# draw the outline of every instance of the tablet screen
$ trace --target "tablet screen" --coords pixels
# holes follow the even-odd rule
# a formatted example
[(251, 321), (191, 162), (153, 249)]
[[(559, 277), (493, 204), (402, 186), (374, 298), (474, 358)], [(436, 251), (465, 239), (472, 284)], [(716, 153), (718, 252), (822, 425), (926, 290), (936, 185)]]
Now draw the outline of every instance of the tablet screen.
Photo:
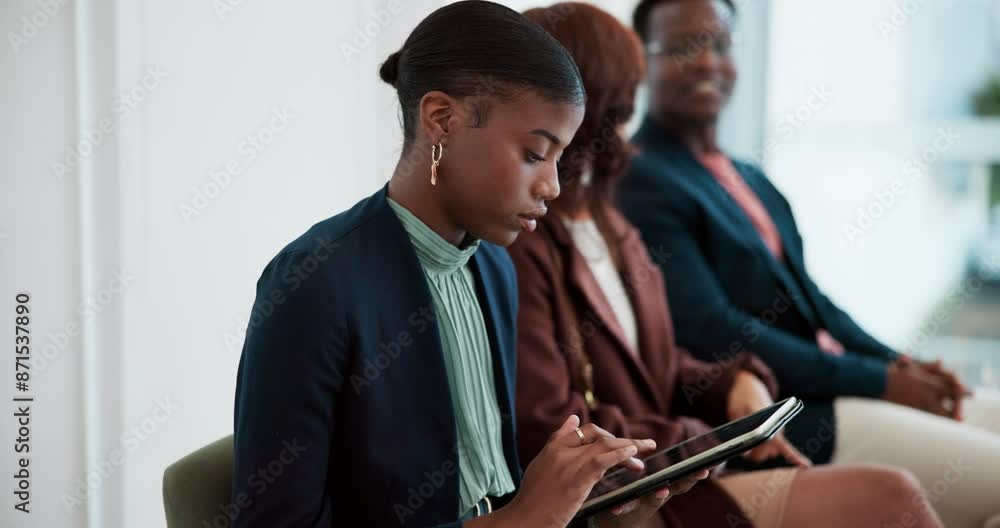
[(785, 403), (780, 402), (739, 420), (727, 424), (707, 433), (692, 438), (643, 459), (645, 467), (642, 471), (635, 471), (623, 468), (610, 473), (596, 484), (587, 500), (590, 500), (618, 489), (676, 464), (680, 462), (754, 430), (759, 427), (776, 411)]

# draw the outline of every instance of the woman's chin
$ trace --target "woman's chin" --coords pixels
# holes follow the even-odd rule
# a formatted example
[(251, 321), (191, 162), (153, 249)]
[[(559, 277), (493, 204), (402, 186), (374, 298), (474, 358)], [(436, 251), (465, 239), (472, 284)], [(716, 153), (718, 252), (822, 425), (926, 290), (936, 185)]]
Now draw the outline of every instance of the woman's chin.
[(521, 232), (521, 230), (502, 229), (488, 232), (479, 237), (482, 240), (503, 247), (507, 247), (514, 243)]

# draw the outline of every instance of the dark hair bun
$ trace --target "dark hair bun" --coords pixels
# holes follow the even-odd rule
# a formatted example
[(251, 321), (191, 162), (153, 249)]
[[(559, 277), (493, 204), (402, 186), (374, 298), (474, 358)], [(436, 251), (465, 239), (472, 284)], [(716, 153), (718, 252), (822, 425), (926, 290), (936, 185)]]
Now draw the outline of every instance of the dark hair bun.
[(383, 81), (391, 85), (395, 86), (399, 75), (399, 64), (401, 51), (397, 51), (389, 56), (380, 67), (379, 74)]
[(450, 3), (436, 10), (419, 23), (400, 47), (400, 51), (389, 56), (381, 66), (380, 77), (395, 88), (399, 101), (404, 134), (404, 143), (408, 145), (415, 137), (419, 115), (419, 102), (430, 91), (441, 91), (456, 99), (489, 97), (510, 100), (519, 90), (532, 89), (546, 102), (576, 105), (584, 105), (585, 93), (579, 72), (568, 51), (541, 26), (508, 7), (484, 0), (463, 0)]

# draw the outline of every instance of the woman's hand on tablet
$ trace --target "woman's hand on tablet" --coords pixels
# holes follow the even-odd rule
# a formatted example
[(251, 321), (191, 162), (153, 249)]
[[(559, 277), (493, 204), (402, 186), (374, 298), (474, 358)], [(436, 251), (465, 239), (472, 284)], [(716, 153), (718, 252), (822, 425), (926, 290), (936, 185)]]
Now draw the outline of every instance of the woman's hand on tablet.
[(669, 485), (671, 496), (675, 496), (683, 494), (687, 492), (698, 482), (708, 477), (710, 473), (711, 469), (706, 469), (701, 472), (682, 479)]
[[(740, 371), (735, 377), (732, 389), (728, 397), (728, 412), (730, 420), (735, 420), (751, 414), (769, 406), (774, 403), (767, 388), (761, 380), (754, 375), (746, 371)], [(791, 464), (798, 466), (805, 467), (812, 465), (810, 460), (787, 441), (783, 434), (779, 432), (770, 440), (744, 454), (744, 457), (755, 462), (761, 462), (778, 456), (782, 457)]]
[[(540, 453), (526, 468), (520, 488), (512, 501), (493, 515), (482, 518), (483, 523), (472, 521), (469, 526), (507, 526), (508, 519), (512, 526), (565, 526), (571, 521), (590, 493), (593, 487), (610, 468), (620, 465), (639, 471), (645, 466), (636, 456), (654, 450), (657, 444), (652, 440), (637, 440), (617, 438), (593, 424), (580, 425), (578, 416), (569, 417), (551, 437)], [(636, 518), (644, 513), (647, 518), (666, 498), (651, 494), (632, 512)], [(493, 516), (498, 523), (486, 521)]]
[(616, 507), (597, 516), (597, 527), (602, 528), (622, 528), (639, 526), (650, 517), (656, 513), (670, 497), (686, 493), (698, 482), (708, 477), (709, 469), (671, 484), (667, 487), (646, 495), (640, 499)]

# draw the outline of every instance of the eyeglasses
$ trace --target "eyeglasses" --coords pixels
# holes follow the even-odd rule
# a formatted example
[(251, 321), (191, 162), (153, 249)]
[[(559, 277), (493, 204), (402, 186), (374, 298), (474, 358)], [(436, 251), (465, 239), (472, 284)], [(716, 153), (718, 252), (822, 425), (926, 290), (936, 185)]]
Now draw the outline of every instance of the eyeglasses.
[(674, 59), (691, 60), (700, 57), (705, 50), (710, 49), (720, 56), (729, 56), (732, 46), (732, 38), (727, 35), (716, 36), (704, 32), (697, 37), (688, 37), (684, 43), (677, 43), (663, 44), (659, 42), (651, 42), (646, 45), (645, 51), (651, 57), (666, 56)]

